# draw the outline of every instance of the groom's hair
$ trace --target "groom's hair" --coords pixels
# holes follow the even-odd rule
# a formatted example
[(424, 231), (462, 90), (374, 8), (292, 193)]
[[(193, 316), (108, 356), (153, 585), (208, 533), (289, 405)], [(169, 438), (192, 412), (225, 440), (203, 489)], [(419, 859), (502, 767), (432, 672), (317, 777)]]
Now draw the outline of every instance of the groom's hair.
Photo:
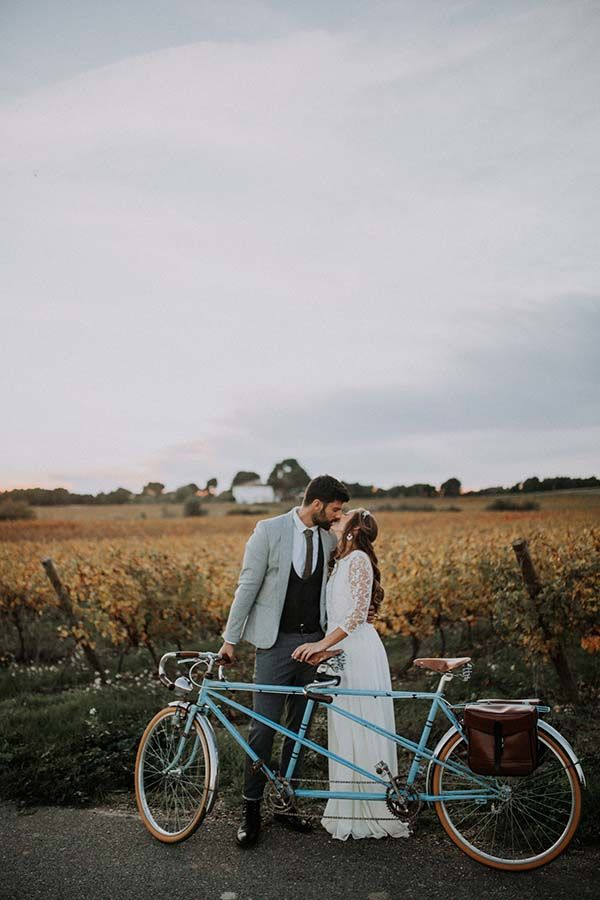
[(319, 500), (325, 504), (336, 501), (349, 502), (350, 496), (346, 487), (342, 482), (330, 475), (321, 475), (311, 480), (306, 488), (303, 500), (303, 505), (308, 506), (315, 500)]

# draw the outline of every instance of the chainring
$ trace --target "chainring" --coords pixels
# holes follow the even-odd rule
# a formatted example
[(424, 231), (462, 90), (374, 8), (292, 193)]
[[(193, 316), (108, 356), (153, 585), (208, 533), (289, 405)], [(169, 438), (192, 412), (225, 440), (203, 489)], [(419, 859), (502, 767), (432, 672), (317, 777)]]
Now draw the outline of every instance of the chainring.
[(408, 789), (408, 796), (404, 799), (399, 799), (393, 787), (389, 786), (386, 792), (386, 804), (388, 809), (395, 817), (404, 822), (411, 825), (415, 822), (422, 808), (422, 801), (419, 797), (417, 792), (412, 789)]

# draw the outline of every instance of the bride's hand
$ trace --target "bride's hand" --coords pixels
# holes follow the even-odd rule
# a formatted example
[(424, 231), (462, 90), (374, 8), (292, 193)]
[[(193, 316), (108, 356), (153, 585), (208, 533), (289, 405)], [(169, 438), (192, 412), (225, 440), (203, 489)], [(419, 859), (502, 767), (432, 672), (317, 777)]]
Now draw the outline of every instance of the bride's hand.
[(327, 648), (324, 646), (322, 641), (312, 642), (303, 644), (296, 648), (292, 654), (292, 658), (301, 662), (312, 662), (312, 657), (319, 653), (323, 653)]

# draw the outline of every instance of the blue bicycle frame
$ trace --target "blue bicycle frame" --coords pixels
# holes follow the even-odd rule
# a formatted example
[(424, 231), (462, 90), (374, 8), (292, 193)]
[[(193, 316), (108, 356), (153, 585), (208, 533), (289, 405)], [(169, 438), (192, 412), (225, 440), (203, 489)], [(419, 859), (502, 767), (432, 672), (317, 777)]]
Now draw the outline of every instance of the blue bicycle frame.
[[(423, 802), (466, 800), (484, 803), (501, 796), (502, 788), (492, 779), (476, 775), (471, 770), (457, 762), (441, 760), (427, 745), (436, 716), (440, 710), (452, 725), (464, 736), (461, 725), (452, 708), (444, 697), (443, 687), (450, 676), (443, 675), (435, 692), (383, 691), (350, 689), (337, 687), (310, 685), (312, 695), (322, 692), (329, 698), (343, 696), (422, 700), (432, 701), (418, 744), (397, 733), (390, 732), (332, 702), (327, 705), (330, 711), (347, 719), (394, 742), (413, 756), (405, 783), (401, 788), (378, 774), (370, 772), (308, 738), (307, 733), (315, 703), (324, 701), (308, 699), (299, 731), (295, 732), (232, 699), (226, 692), (304, 694), (306, 689), (301, 687), (234, 682), (204, 678), (197, 701), (188, 705), (188, 721), (184, 732), (189, 733), (195, 716), (212, 714), (280, 792), (290, 793), (289, 784), (294, 775), (301, 748), (307, 748), (328, 759), (334, 760), (380, 788), (370, 792), (362, 791), (314, 790), (300, 787), (292, 791), (297, 798), (378, 800), (385, 801), (391, 788), (394, 797), (401, 799), (418, 799)], [(293, 749), (287, 771), (279, 775), (260, 759), (249, 744), (222, 711), (223, 704), (271, 728), (276, 732), (294, 741)], [(438, 764), (473, 784), (473, 788), (468, 790), (448, 791), (436, 795), (413, 788), (423, 762)], [(549, 711), (548, 707), (539, 706), (540, 713)]]

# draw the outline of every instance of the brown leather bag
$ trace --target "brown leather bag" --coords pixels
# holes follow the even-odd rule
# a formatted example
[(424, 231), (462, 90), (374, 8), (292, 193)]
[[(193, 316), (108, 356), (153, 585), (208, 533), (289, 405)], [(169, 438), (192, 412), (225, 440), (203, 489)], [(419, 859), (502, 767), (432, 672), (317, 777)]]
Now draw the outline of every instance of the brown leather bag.
[(464, 722), (468, 745), (468, 765), (474, 773), (485, 775), (496, 775), (519, 776), (531, 774), (538, 766), (537, 712), (534, 706), (524, 704), (496, 703), (466, 705), (464, 712)]

